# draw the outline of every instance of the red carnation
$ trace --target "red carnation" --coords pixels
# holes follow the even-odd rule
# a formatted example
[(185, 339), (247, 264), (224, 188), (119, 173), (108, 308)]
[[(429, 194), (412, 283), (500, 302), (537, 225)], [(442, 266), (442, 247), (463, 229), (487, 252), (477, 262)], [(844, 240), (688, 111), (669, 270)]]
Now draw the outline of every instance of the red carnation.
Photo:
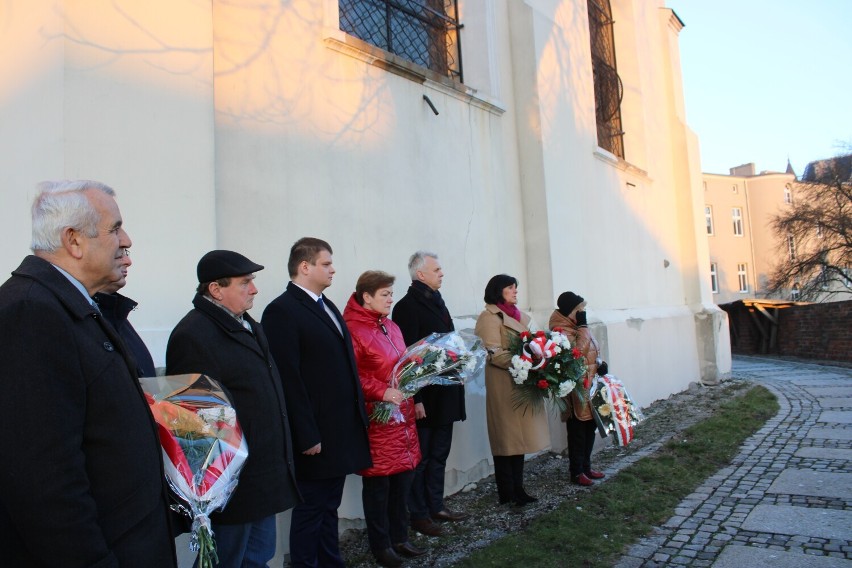
[(525, 331), (520, 334), (520, 338), (524, 341), (527, 341), (529, 338), (531, 334), (527, 331)]
[(560, 333), (564, 333), (564, 329), (560, 327), (554, 327), (552, 331)]
[(458, 355), (451, 351), (447, 351), (447, 356), (454, 362), (458, 360)]
[(581, 351), (577, 348), (573, 348), (572, 351), (572, 355), (574, 359), (579, 359), (582, 355)]
[(535, 333), (536, 337), (545, 337), (545, 332), (540, 330)]
[(548, 383), (546, 380), (542, 379), (537, 382), (538, 389), (539, 388), (543, 390), (548, 388)]

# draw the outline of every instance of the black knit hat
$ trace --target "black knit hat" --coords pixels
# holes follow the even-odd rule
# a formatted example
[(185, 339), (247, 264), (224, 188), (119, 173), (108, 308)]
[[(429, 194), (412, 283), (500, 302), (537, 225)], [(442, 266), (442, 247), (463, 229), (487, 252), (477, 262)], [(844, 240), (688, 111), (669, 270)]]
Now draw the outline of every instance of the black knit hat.
[(257, 264), (240, 254), (232, 251), (224, 250), (215, 250), (207, 253), (199, 260), (197, 267), (197, 275), (199, 283), (212, 282), (221, 278), (240, 276), (257, 272), (264, 269), (264, 266)]
[(568, 291), (563, 293), (559, 296), (557, 301), (558, 311), (563, 315), (567, 317), (576, 307), (585, 301), (584, 298), (572, 292)]

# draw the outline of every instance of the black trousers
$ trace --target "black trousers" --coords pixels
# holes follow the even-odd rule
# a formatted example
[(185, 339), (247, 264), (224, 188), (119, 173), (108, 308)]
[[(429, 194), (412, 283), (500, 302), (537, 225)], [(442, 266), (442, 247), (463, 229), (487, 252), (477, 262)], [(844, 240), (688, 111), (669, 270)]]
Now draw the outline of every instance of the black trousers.
[(569, 463), (569, 471), (572, 478), (591, 470), (591, 456), (594, 444), (596, 429), (596, 424), (594, 420), (582, 421), (572, 417), (566, 421), (567, 431)]
[(389, 476), (363, 477), (362, 499), (369, 543), (371, 550), (378, 551), (390, 548), (392, 544), (400, 544), (408, 541), (408, 530), (409, 524), (406, 503), (414, 475), (414, 469)]
[(408, 508), (412, 520), (426, 519), (444, 509), (443, 499), (446, 464), (451, 448), (453, 432), (453, 423), (434, 427), (417, 427), (422, 459), (415, 470), (411, 489), (408, 499)]
[(310, 567), (344, 567), (345, 565), (339, 550), (338, 531), (338, 518), (337, 511), (341, 503), (345, 480), (345, 476), (320, 480), (297, 480), (297, 484), (304, 501), (294, 507), (291, 518), (290, 537), (290, 546), (291, 566), (295, 568)]
[(523, 483), (524, 458), (524, 454), (508, 456), (493, 456), (495, 471), (495, 480), (498, 491), (499, 503), (503, 503), (523, 501), (527, 496)]

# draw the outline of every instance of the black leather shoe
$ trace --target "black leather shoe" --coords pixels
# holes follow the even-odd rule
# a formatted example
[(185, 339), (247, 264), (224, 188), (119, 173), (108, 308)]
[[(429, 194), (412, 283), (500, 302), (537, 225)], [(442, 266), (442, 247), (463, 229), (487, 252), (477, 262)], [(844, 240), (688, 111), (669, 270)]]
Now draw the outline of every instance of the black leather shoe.
[(528, 494), (524, 489), (516, 492), (516, 501), (520, 502), (523, 504), (527, 504), (537, 502), (538, 498)]
[(410, 542), (404, 542), (404, 543), (393, 544), (393, 549), (400, 555), (412, 558), (421, 556), (426, 554), (427, 550), (419, 548), (414, 545)]
[(470, 515), (466, 513), (460, 512), (456, 512), (445, 509), (437, 513), (431, 515), (432, 519), (436, 521), (449, 521), (454, 522), (461, 521), (467, 519)]
[(373, 554), (377, 562), (381, 566), (391, 568), (398, 568), (403, 565), (403, 561), (391, 547), (383, 550), (373, 551)]
[(443, 533), (443, 529), (437, 524), (430, 519), (413, 519), (410, 524), (413, 530), (427, 536), (441, 536)]

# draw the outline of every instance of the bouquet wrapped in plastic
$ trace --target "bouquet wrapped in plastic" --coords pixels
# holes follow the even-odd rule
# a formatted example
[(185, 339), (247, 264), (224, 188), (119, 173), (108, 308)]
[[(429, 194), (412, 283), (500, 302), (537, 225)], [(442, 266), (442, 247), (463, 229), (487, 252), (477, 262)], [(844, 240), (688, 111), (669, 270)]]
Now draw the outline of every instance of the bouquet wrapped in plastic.
[(572, 391), (587, 369), (585, 359), (579, 349), (572, 347), (569, 338), (560, 328), (554, 328), (553, 332), (538, 331), (534, 333), (526, 332), (521, 333), (516, 341), (509, 348), (514, 353), (508, 370), (515, 384), (515, 407), (530, 407), (535, 411), (542, 408), (544, 401), (549, 400), (561, 411), (565, 410), (566, 404), (563, 399)]
[[(410, 398), (424, 387), (432, 385), (462, 385), (479, 372), (484, 366), (487, 353), (476, 335), (461, 330), (447, 333), (434, 333), (408, 347), (395, 365), (389, 382), (391, 387), (401, 391), (405, 398)], [(370, 419), (378, 423), (404, 422), (404, 418), (397, 405), (389, 402), (378, 402), (374, 404)]]
[(601, 438), (611, 434), (614, 445), (625, 446), (634, 438), (634, 427), (645, 418), (640, 409), (630, 397), (622, 382), (613, 375), (597, 376), (590, 389), (591, 405)]
[(237, 486), (239, 474), (248, 455), (248, 448), (233, 407), (222, 387), (214, 380), (201, 373), (157, 377), (141, 378), (140, 382), (157, 424), (167, 482), (176, 495), (186, 503), (187, 508), (180, 508), (192, 518), (192, 533), (190, 549), (198, 552), (198, 565), (203, 568), (214, 566), (218, 561), (209, 515), (225, 506)]

